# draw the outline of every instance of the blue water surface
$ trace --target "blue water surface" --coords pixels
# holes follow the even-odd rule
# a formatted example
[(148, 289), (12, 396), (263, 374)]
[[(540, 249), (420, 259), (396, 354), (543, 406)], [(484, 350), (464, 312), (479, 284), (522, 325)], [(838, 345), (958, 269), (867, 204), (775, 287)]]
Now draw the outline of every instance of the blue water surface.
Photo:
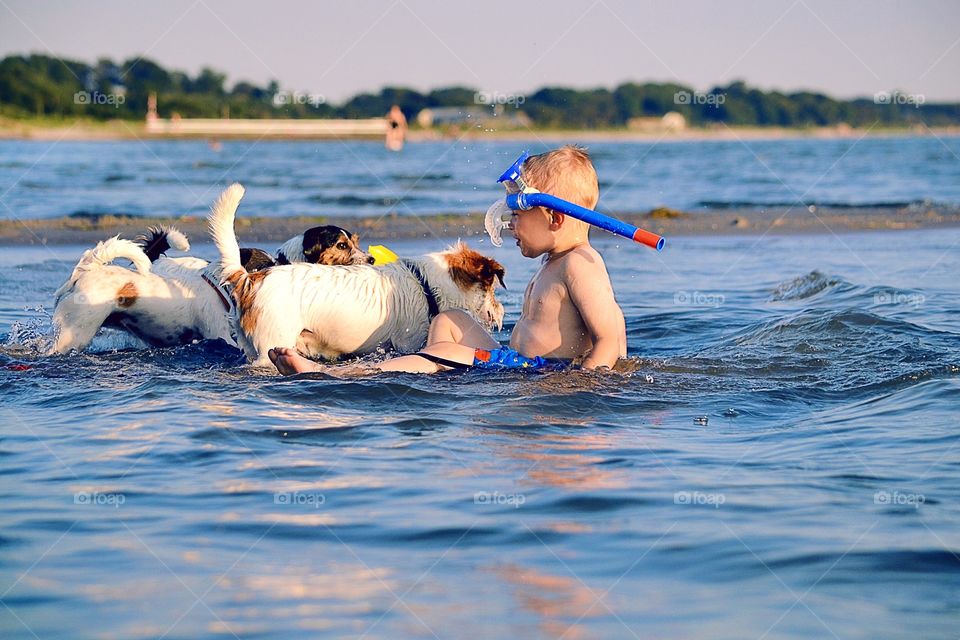
[[(388, 153), (380, 142), (336, 141), (325, 142), (225, 141), (217, 152), (207, 142), (147, 140), (83, 142), (55, 141), (0, 141), (0, 219), (26, 219), (88, 214), (203, 215), (222, 187), (235, 180), (248, 187), (244, 208), (248, 215), (277, 216), (300, 215), (376, 216), (391, 214), (406, 216), (484, 211), (502, 191), (494, 181), (524, 149), (538, 153), (557, 145), (549, 141), (501, 142), (450, 140), (410, 143), (401, 153)], [(721, 207), (778, 207), (798, 205), (855, 206), (960, 205), (960, 137), (927, 135), (919, 137), (862, 137), (819, 139), (611, 142), (572, 138), (589, 146), (600, 177), (601, 208), (611, 212), (637, 212), (663, 205), (694, 211)]]
[[(99, 336), (92, 353), (43, 358), (52, 296), (85, 246), (0, 249), (0, 501), (0, 635), (5, 638), (442, 637), (501, 638), (955, 638), (960, 627), (960, 288), (960, 230), (789, 236), (672, 238), (661, 255), (597, 233), (626, 320), (632, 373), (451, 373), (428, 377), (400, 374), (363, 379), (286, 379), (246, 367), (239, 352), (216, 342), (171, 349), (132, 350), (116, 335)], [(151, 154), (133, 143), (129, 187), (95, 185), (80, 175), (75, 198), (43, 194), (31, 216), (107, 203), (98, 189), (135, 208)], [(507, 266), (505, 339), (519, 315), (522, 290), (537, 265), (509, 247), (479, 244)], [(404, 256), (435, 250), (444, 243), (428, 238), (390, 245)], [(465, 165), (439, 162), (436, 172), (460, 177)], [(289, 186), (277, 187), (259, 204), (279, 203)], [(211, 196), (209, 169), (192, 187)], [(196, 254), (211, 258), (212, 248), (196, 237)], [(510, 154), (475, 167), (478, 177)], [(263, 177), (287, 185), (298, 177)], [(611, 161), (600, 146), (598, 165)]]

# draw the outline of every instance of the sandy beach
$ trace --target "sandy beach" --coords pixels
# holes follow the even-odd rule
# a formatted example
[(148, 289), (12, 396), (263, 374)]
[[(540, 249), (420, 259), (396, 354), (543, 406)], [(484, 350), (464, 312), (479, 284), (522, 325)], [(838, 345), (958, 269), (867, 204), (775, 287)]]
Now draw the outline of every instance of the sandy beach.
[[(678, 131), (639, 131), (624, 129), (508, 129), (496, 130), (478, 126), (472, 129), (462, 126), (439, 129), (410, 128), (405, 139), (412, 143), (437, 140), (469, 140), (488, 139), (500, 141), (540, 141), (553, 144), (574, 141), (652, 141), (761, 140), (778, 140), (804, 138), (830, 139), (871, 137), (942, 136), (960, 135), (960, 127), (927, 127), (922, 124), (907, 128), (854, 128), (846, 125), (800, 128), (766, 127), (734, 127), (721, 124), (711, 127), (691, 127)], [(125, 120), (98, 121), (88, 120), (18, 120), (0, 117), (0, 140), (104, 141), (150, 139), (206, 139), (211, 136), (184, 134), (175, 136), (148, 134), (143, 121)], [(334, 142), (345, 138), (281, 136), (268, 136), (265, 140), (290, 140), (305, 139)], [(355, 136), (379, 140), (380, 136)]]
[[(807, 208), (728, 209), (690, 212), (663, 209), (619, 215), (626, 221), (664, 236), (796, 234), (830, 234), (852, 231), (921, 229), (960, 226), (960, 207), (935, 205), (898, 208)], [(485, 239), (482, 212), (461, 215), (352, 217), (342, 216), (308, 217), (247, 217), (238, 219), (238, 234), (242, 242), (250, 245), (280, 242), (316, 225), (334, 224), (360, 233), (364, 242), (383, 242), (397, 239), (434, 238), (449, 239)], [(48, 219), (0, 221), (0, 246), (35, 245), (91, 244), (117, 234), (131, 239), (151, 225), (174, 224), (197, 242), (207, 238), (205, 219), (194, 216), (172, 218), (99, 215), (79, 215)]]

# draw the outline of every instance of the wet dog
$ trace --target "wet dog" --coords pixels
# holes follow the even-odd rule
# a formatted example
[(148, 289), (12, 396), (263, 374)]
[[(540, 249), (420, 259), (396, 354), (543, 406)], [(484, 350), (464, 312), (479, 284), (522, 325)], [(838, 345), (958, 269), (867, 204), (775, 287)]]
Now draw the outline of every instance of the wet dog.
[[(63, 353), (87, 347), (102, 326), (120, 329), (137, 337), (150, 346), (172, 346), (206, 338), (223, 338), (232, 344), (229, 302), (206, 274), (207, 262), (196, 258), (158, 259), (153, 265), (139, 244), (116, 237), (100, 243), (83, 254), (69, 278), (56, 292), (53, 316), (54, 342), (49, 353)], [(111, 263), (120, 257), (133, 262), (134, 270)]]
[(456, 308), (465, 310), (487, 326), (501, 326), (505, 310), (494, 294), (495, 283), (503, 284), (504, 269), (499, 263), (474, 251), (461, 242), (447, 250), (412, 259), (403, 259), (378, 267), (293, 264), (253, 273), (243, 267), (234, 229), (235, 214), (244, 193), (242, 185), (233, 184), (218, 198), (208, 219), (211, 233), (220, 255), (219, 277), (235, 304), (237, 342), (254, 364), (269, 364), (268, 349), (278, 346), (296, 348), (306, 356), (328, 358), (369, 353), (382, 346), (412, 353), (424, 344), (431, 319), (441, 311)]
[[(132, 242), (115, 238), (100, 243), (94, 248), (84, 253), (67, 282), (56, 292), (53, 317), (54, 341), (49, 353), (62, 353), (86, 348), (101, 327), (120, 329), (135, 336), (150, 346), (174, 346), (202, 339), (222, 339), (235, 346), (231, 331), (231, 302), (208, 272), (208, 262), (194, 257), (167, 257), (166, 253), (172, 249), (185, 252), (190, 250), (189, 241), (183, 233), (171, 226), (151, 227)], [(296, 259), (318, 260), (322, 264), (369, 264), (374, 259), (359, 248), (359, 237), (339, 227), (325, 226), (311, 229), (284, 244)], [(240, 251), (240, 260), (247, 271), (253, 273), (275, 266), (278, 261), (261, 249), (243, 247)], [(110, 263), (122, 257), (133, 263), (135, 271)], [(307, 250), (298, 254), (291, 248), (307, 246)], [(287, 260), (286, 253), (282, 250), (277, 254)]]
[(334, 225), (312, 227), (300, 235), (290, 239), (281, 246), (276, 255), (277, 264), (284, 265), (302, 262), (313, 264), (334, 265), (359, 264), (373, 264), (374, 258), (360, 248), (358, 235)]

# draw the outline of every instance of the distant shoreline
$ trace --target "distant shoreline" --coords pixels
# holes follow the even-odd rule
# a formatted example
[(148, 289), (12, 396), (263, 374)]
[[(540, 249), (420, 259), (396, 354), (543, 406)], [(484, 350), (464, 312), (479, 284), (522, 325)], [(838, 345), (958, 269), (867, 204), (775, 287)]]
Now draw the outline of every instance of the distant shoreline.
[[(867, 230), (895, 230), (928, 229), (960, 226), (960, 206), (930, 205), (932, 206), (843, 208), (776, 207), (761, 209), (714, 209), (703, 212), (687, 213), (665, 209), (619, 215), (624, 220), (667, 237), (701, 235), (825, 234)], [(364, 243), (388, 242), (392, 240), (433, 237), (448, 240), (460, 238), (470, 241), (486, 240), (481, 212), (461, 215), (385, 216), (350, 217), (344, 216), (309, 217), (240, 217), (237, 221), (238, 236), (244, 246), (272, 246), (317, 225), (334, 224), (360, 234)], [(102, 215), (29, 220), (0, 220), (0, 246), (92, 244), (117, 234), (132, 239), (151, 224), (174, 224), (196, 243), (205, 243), (208, 238), (204, 218), (195, 216), (169, 218)]]
[[(651, 141), (666, 142), (679, 141), (819, 139), (857, 139), (863, 136), (875, 137), (960, 136), (960, 126), (928, 128), (922, 125), (909, 128), (854, 128), (846, 126), (803, 128), (757, 127), (730, 127), (722, 125), (710, 128), (693, 127), (674, 132), (660, 131), (637, 131), (625, 129), (588, 129), (570, 130), (544, 129), (470, 130), (461, 128), (442, 131), (435, 129), (411, 129), (406, 136), (409, 143), (464, 139), (470, 140), (527, 141), (542, 140), (552, 142), (583, 141)], [(82, 120), (49, 122), (0, 118), (0, 140), (81, 141), (160, 140), (207, 140), (212, 138), (206, 135), (188, 135), (172, 136), (147, 134), (143, 121), (90, 121)], [(317, 141), (337, 141), (345, 138), (302, 137), (298, 136), (236, 137), (223, 136), (217, 140), (255, 140), (259, 142), (304, 140)], [(358, 136), (353, 139), (365, 139), (382, 142), (382, 136)]]

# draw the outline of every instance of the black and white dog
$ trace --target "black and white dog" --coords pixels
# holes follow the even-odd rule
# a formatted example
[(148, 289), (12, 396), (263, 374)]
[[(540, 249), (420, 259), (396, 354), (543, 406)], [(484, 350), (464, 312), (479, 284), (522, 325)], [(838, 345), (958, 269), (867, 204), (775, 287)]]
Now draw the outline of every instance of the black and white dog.
[(276, 263), (282, 265), (301, 263), (332, 265), (363, 264), (373, 264), (374, 258), (360, 249), (359, 237), (336, 225), (324, 225), (311, 228), (300, 235), (290, 239), (281, 246), (276, 255)]
[[(87, 347), (101, 327), (120, 329), (137, 337), (149, 346), (172, 346), (202, 339), (222, 339), (235, 345), (231, 327), (232, 302), (211, 275), (207, 261), (193, 257), (166, 257), (166, 252), (172, 249), (185, 252), (191, 248), (187, 237), (174, 227), (152, 227), (133, 242), (116, 237), (106, 240), (83, 254), (70, 277), (56, 293), (53, 316), (54, 342), (49, 353), (63, 353)], [(317, 261), (322, 264), (369, 264), (374, 259), (359, 248), (359, 237), (337, 226), (315, 227), (286, 242), (276, 256), (286, 261), (300, 259)], [(260, 249), (243, 248), (241, 252), (242, 264), (252, 273), (275, 266), (279, 261)], [(134, 270), (111, 263), (118, 258), (125, 258), (133, 264)]]

